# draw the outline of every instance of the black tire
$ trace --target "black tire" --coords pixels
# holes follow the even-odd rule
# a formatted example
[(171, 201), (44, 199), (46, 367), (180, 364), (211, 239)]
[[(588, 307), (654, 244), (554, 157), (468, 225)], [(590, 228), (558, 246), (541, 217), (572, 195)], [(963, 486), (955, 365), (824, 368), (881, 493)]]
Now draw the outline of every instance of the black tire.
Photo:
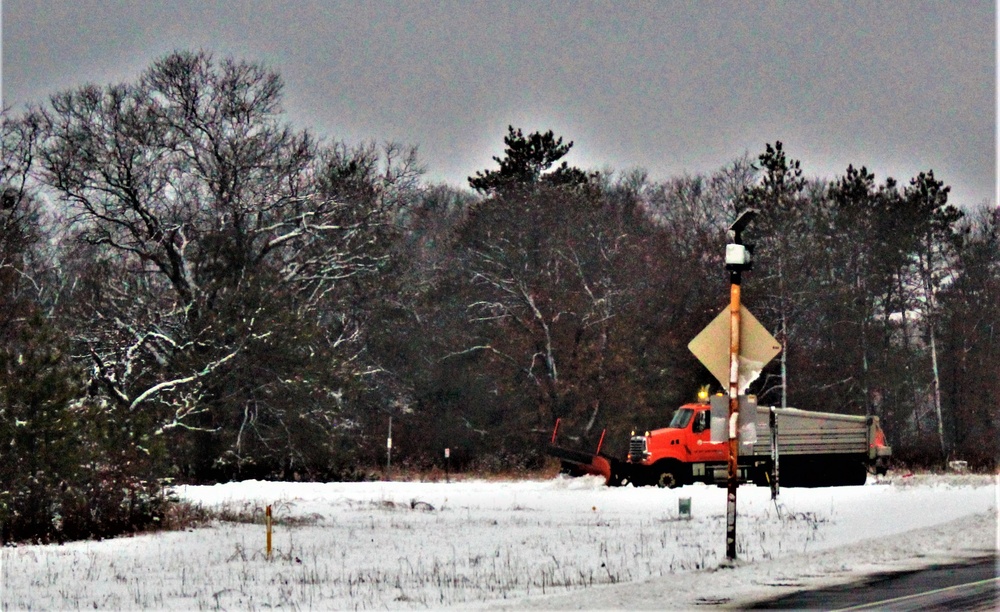
[(831, 461), (821, 469), (828, 475), (823, 484), (826, 486), (860, 486), (866, 483), (868, 475), (867, 465), (861, 460), (842, 459), (839, 461)]
[(658, 467), (655, 472), (655, 484), (660, 488), (677, 488), (683, 485), (684, 483), (678, 466), (667, 464)]
[(868, 471), (866, 464), (862, 461), (857, 461), (852, 464), (849, 464), (846, 469), (845, 480), (845, 485), (850, 486), (861, 486), (867, 483)]
[(671, 472), (667, 471), (660, 474), (657, 481), (657, 486), (660, 488), (676, 488), (679, 486), (676, 480), (676, 476)]

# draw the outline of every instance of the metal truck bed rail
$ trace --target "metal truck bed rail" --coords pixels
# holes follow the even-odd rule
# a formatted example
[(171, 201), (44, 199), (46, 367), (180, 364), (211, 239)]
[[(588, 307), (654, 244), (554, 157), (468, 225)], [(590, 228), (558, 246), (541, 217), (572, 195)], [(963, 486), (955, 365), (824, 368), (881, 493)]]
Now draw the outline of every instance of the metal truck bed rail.
[(759, 410), (757, 423), (758, 437), (754, 447), (754, 454), (770, 455), (769, 411), (775, 414), (777, 425), (779, 450), (782, 455), (827, 454), (868, 454), (871, 441), (871, 427), (868, 417), (862, 416), (812, 412), (793, 408), (770, 408), (770, 410)]

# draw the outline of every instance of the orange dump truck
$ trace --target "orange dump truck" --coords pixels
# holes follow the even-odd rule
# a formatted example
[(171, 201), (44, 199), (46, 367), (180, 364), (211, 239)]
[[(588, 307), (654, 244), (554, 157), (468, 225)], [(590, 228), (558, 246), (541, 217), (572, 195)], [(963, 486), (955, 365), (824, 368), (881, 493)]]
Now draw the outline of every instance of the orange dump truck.
[[(892, 449), (886, 443), (878, 418), (807, 411), (793, 408), (757, 407), (754, 396), (742, 396), (740, 409), (738, 466), (740, 481), (766, 485), (776, 480), (781, 486), (794, 487), (852, 485), (864, 484), (869, 472), (885, 474)], [(676, 487), (695, 482), (725, 485), (728, 477), (728, 398), (717, 396), (710, 401), (683, 405), (676, 411), (668, 427), (631, 435), (628, 456), (623, 460), (600, 452), (586, 453), (561, 447), (556, 444), (558, 424), (547, 453), (561, 460), (564, 471), (574, 474), (596, 474), (604, 476), (608, 485)]]

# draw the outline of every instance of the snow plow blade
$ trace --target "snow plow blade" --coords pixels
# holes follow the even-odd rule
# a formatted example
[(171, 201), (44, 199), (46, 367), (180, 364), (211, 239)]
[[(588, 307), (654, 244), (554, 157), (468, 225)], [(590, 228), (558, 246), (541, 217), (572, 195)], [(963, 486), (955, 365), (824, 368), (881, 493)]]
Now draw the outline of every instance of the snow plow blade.
[(603, 477), (607, 486), (622, 486), (626, 469), (628, 465), (615, 458), (602, 454), (600, 450), (604, 436), (603, 432), (596, 454), (562, 447), (555, 444), (560, 422), (557, 418), (550, 444), (547, 448), (547, 454), (561, 460), (561, 471), (572, 476), (595, 475)]
[(610, 483), (612, 471), (610, 461), (603, 456), (554, 446), (548, 446), (547, 454), (560, 460), (562, 464), (562, 471), (574, 476), (587, 475), (599, 475), (605, 478), (606, 483)]

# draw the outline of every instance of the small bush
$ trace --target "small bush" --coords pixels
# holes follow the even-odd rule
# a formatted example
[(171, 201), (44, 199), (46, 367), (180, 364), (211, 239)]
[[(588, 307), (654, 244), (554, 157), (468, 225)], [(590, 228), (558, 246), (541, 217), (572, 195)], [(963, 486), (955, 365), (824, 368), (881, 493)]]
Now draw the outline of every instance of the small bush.
[(109, 475), (93, 481), (79, 484), (39, 482), (35, 479), (27, 485), (4, 491), (0, 503), (2, 542), (23, 542), (49, 543), (85, 539), (100, 539), (160, 528), (171, 506), (171, 500), (164, 494), (159, 486), (132, 478), (121, 478)]

